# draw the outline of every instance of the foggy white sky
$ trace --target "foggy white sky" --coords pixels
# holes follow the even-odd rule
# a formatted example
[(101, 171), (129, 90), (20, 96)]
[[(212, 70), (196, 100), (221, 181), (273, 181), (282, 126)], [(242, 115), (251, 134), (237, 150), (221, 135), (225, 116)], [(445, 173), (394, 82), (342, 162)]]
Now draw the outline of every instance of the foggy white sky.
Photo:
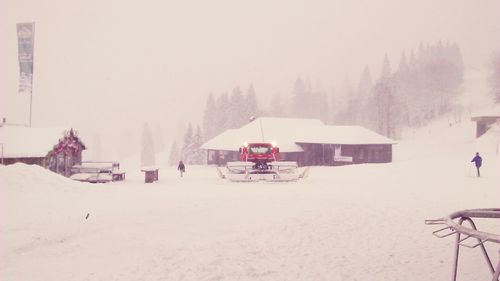
[[(180, 121), (199, 121), (208, 93), (218, 94), (239, 85), (245, 91), (252, 82), (261, 101), (273, 93), (289, 94), (297, 76), (308, 77), (314, 82), (319, 81), (327, 92), (337, 88), (347, 73), (353, 83), (357, 82), (365, 64), (368, 64), (375, 79), (379, 74), (383, 55), (387, 53), (394, 67), (403, 52), (418, 47), (419, 43), (456, 42), (461, 47), (467, 67), (484, 68), (493, 50), (500, 48), (500, 1), (437, 0), (337, 1), (278, 0), (274, 1), (254, 0), (250, 1), (238, 0), (185, 1), (151, 0), (138, 1), (100, 0), (73, 1), (69, 0), (0, 0), (0, 117), (5, 116), (12, 122), (27, 123), (29, 99), (17, 93), (19, 70), (17, 58), (16, 22), (36, 22), (33, 108), (33, 126), (71, 126), (94, 133), (110, 128), (109, 124), (115, 124), (116, 134), (123, 136), (125, 129), (138, 135), (143, 122), (160, 123), (163, 129), (176, 129)], [(120, 121), (109, 121), (114, 117)]]

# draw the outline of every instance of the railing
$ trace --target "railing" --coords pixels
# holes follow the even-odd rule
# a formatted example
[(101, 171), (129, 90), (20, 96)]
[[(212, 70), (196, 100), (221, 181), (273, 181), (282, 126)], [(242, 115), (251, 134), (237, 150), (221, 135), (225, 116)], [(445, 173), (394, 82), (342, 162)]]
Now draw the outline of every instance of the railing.
[(117, 161), (83, 161), (82, 160), (81, 165), (90, 166), (94, 165), (97, 166), (109, 166), (113, 168), (119, 169), (120, 167), (120, 163)]
[[(500, 244), (500, 235), (481, 231), (478, 230), (472, 218), (481, 218), (500, 219), (500, 209), (490, 209), (478, 209), (464, 210), (452, 213), (449, 216), (438, 219), (424, 221), (428, 225), (445, 225), (445, 227), (437, 230), (432, 233), (439, 238), (444, 238), (455, 234), (456, 236), (455, 244), (454, 261), (451, 281), (457, 281), (457, 276), (458, 264), (460, 245), (469, 248), (475, 248), (480, 247), (488, 267), (492, 275), (492, 281), (498, 281), (500, 274), (500, 254), (498, 263), (495, 268), (486, 250), (485, 245), (487, 242)], [(478, 241), (472, 244), (467, 243), (470, 238), (476, 239)], [(470, 227), (463, 226), (463, 221), (467, 221), (470, 225)], [(465, 235), (464, 239), (461, 235)]]
[(0, 157), (1, 161), (0, 164), (2, 164), (3, 166), (4, 162), (4, 148), (3, 143), (0, 143)]

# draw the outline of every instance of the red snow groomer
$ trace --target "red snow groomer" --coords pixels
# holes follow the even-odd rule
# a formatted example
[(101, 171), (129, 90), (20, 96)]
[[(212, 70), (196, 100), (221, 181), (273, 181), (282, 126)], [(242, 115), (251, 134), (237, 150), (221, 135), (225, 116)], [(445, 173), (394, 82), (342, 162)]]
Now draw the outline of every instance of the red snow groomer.
[(241, 162), (228, 162), (226, 167), (227, 171), (226, 173), (219, 171), (221, 176), (232, 181), (241, 181), (245, 182), (252, 181), (294, 181), (303, 176), (297, 173), (298, 167), (297, 163), (292, 161), (279, 161), (279, 148), (274, 143), (262, 142), (257, 143), (245, 143), (239, 150)]
[(267, 170), (270, 166), (266, 165), (270, 162), (277, 161), (279, 156), (279, 148), (273, 143), (245, 143), (240, 149), (240, 153), (241, 161), (246, 162), (251, 162), (255, 164), (255, 169)]

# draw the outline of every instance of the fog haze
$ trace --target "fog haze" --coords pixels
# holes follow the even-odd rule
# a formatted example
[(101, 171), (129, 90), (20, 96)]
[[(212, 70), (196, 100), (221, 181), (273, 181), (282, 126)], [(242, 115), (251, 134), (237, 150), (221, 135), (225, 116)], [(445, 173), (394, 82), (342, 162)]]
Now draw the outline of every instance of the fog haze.
[(92, 135), (101, 134), (121, 138), (131, 133), (138, 139), (145, 121), (165, 131), (165, 140), (171, 140), (188, 121), (199, 122), (209, 92), (219, 95), (239, 86), (245, 91), (252, 83), (262, 105), (275, 94), (289, 95), (296, 79), (303, 76), (328, 92), (338, 91), (346, 77), (356, 84), (366, 64), (375, 78), (379, 76), (383, 58), (386, 53), (395, 68), (403, 52), (409, 53), (421, 44), (441, 42), (457, 43), (461, 49), (466, 68), (482, 70), (487, 67), (492, 52), (500, 47), (500, 1), (430, 1), (280, 1), (128, 1), (0, 0), (0, 116), (14, 123), (28, 123), (29, 96), (18, 94), (19, 65), (17, 59), (16, 22), (36, 22), (33, 94), (33, 126), (71, 126), (88, 134), (87, 142), (92, 142)]

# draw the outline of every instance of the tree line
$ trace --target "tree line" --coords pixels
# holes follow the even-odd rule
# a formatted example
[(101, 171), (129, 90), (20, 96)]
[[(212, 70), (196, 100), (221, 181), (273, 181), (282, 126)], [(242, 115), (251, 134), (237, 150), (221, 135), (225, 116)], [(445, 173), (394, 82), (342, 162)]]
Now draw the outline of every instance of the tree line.
[(500, 103), (500, 51), (498, 51), (492, 55), (489, 78), (488, 79), (491, 89), (491, 94), (493, 98), (495, 103)]
[[(371, 71), (367, 65), (362, 72), (358, 84), (354, 87), (347, 78), (338, 91), (327, 92), (319, 87), (313, 87), (309, 79), (298, 77), (287, 96), (276, 94), (269, 97), (264, 105), (258, 102), (255, 89), (252, 84), (244, 93), (238, 85), (230, 93), (226, 92), (216, 96), (210, 92), (206, 101), (202, 122), (194, 128), (190, 122), (182, 140), (173, 141), (170, 151), (170, 164), (176, 164), (180, 158), (189, 164), (202, 164), (206, 158), (203, 151), (198, 148), (206, 141), (228, 129), (238, 128), (248, 123), (251, 117), (265, 116), (270, 117), (310, 118), (319, 119), (326, 124), (337, 125), (360, 125), (393, 139), (399, 138), (403, 127), (418, 127), (454, 109), (454, 100), (461, 92), (461, 86), (463, 82), (464, 66), (459, 45), (439, 42), (431, 45), (420, 45), (415, 53), (412, 49), (407, 56), (403, 52), (394, 71), (387, 55), (383, 56), (381, 72), (376, 79), (372, 78)], [(500, 64), (500, 58), (496, 64)]]

